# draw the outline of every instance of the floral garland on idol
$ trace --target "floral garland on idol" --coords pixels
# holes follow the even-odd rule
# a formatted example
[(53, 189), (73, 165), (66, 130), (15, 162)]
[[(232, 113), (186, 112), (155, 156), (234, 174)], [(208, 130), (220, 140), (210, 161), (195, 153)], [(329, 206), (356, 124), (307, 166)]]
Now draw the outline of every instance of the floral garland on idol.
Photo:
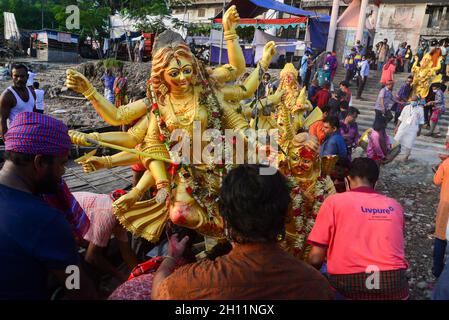
[(294, 246), (295, 249), (302, 251), (306, 248), (306, 240), (314, 225), (319, 210), (325, 199), (326, 188), (326, 179), (322, 177), (318, 177), (314, 187), (313, 200), (313, 206), (308, 208), (307, 205), (297, 181), (294, 176), (287, 176), (288, 184), (291, 189), (292, 208), (291, 208), (295, 225), (295, 229), (299, 236), (295, 241)]
[[(174, 176), (178, 174), (181, 179), (187, 182), (188, 186), (186, 190), (196, 201), (202, 208), (206, 209), (209, 218), (211, 221), (216, 214), (216, 204), (219, 198), (212, 191), (209, 183), (207, 188), (200, 188), (198, 181), (195, 180), (194, 171), (194, 165), (190, 165), (181, 161), (180, 163), (172, 163), (167, 171), (171, 176), (171, 191), (176, 187)], [(222, 128), (221, 119), (223, 112), (219, 103), (208, 81), (203, 79), (201, 83), (203, 88), (199, 103), (207, 106), (208, 118), (208, 122), (207, 129), (216, 129), (221, 133), (220, 136), (211, 137), (213, 139), (208, 148), (208, 151), (219, 150), (220, 145), (225, 140)], [(165, 146), (172, 156), (171, 150), (177, 142), (171, 141), (171, 134), (166, 125), (164, 120), (161, 116), (156, 96), (152, 88), (150, 78), (147, 82), (148, 91), (152, 102), (151, 109), (156, 118), (160, 133), (160, 140)], [(221, 179), (224, 170), (230, 167), (224, 165), (225, 161), (222, 154), (220, 163), (214, 164), (211, 158), (207, 164), (206, 177), (206, 182), (211, 181), (218, 170)], [(226, 143), (225, 150), (225, 158), (229, 156), (230, 149)]]

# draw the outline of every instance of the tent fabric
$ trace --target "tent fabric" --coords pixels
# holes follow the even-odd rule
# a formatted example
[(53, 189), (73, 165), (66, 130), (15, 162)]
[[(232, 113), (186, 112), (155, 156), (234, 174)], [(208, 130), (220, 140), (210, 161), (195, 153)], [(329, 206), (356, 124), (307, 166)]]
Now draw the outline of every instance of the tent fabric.
[[(132, 39), (142, 34), (137, 28), (138, 20), (128, 18), (119, 14), (115, 14), (110, 16), (110, 38), (116, 41), (119, 40), (123, 41), (126, 40), (126, 33), (129, 32)], [(173, 22), (171, 18), (163, 16), (147, 16), (146, 20), (156, 23), (161, 22), (165, 25), (165, 27), (181, 34), (185, 39), (187, 31), (181, 28), (176, 29)]]
[(6, 40), (14, 39), (15, 40), (19, 40), (20, 38), (20, 34), (15, 17), (14, 13), (6, 12), (3, 13), (4, 17), (4, 36)]
[[(212, 45), (211, 48), (211, 62), (217, 64), (219, 64), (220, 48), (219, 46)], [(252, 48), (246, 49), (246, 48), (242, 50), (245, 60), (246, 65), (252, 65), (253, 63), (253, 50)], [(225, 64), (229, 63), (227, 50), (226, 48), (222, 48), (222, 53), (221, 64)]]
[(329, 22), (321, 21), (321, 19), (310, 19), (309, 22), (309, 31), (310, 39), (312, 44), (312, 48), (318, 49), (319, 51), (321, 50), (325, 50), (327, 42), (329, 26)]
[[(238, 27), (246, 27), (250, 26), (263, 29), (272, 28), (279, 28), (284, 27), (284, 28), (300, 26), (302, 28), (306, 27), (307, 17), (297, 17), (299, 18), (275, 19), (240, 19), (240, 23), (239, 23)], [(213, 20), (214, 26), (221, 27), (222, 22), (221, 18)]]
[(287, 52), (293, 52), (293, 54), (298, 47), (304, 46), (304, 42), (294, 39), (292, 40), (279, 38), (266, 33), (260, 30), (255, 30), (254, 38), (252, 43), (255, 48), (254, 62), (257, 63), (262, 57), (264, 47), (267, 42), (272, 41), (276, 41), (276, 55), (273, 57), (272, 62), (277, 62), (278, 58), (282, 55), (286, 55)]
[[(274, 0), (233, 0), (225, 7), (228, 8), (233, 5), (235, 5), (241, 17), (248, 18), (253, 18), (261, 14), (270, 9), (273, 10), (286, 13), (297, 16), (313, 17), (317, 17), (330, 20), (330, 17), (326, 15), (316, 14), (315, 12), (303, 10)], [(222, 18), (223, 12), (221, 12), (214, 18)]]

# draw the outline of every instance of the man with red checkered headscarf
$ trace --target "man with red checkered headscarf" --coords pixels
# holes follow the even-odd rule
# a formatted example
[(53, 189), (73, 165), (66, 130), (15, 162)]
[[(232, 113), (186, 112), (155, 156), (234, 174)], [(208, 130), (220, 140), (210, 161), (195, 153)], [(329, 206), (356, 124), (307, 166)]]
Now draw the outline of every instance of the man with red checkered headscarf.
[[(79, 290), (68, 290), (66, 295), (76, 298), (92, 298), (94, 294), (90, 282), (78, 266), (78, 257), (76, 244), (70, 224), (63, 214), (43, 200), (41, 194), (49, 194), (58, 192), (65, 169), (64, 166), (67, 161), (71, 143), (67, 127), (58, 120), (38, 113), (24, 112), (17, 115), (11, 123), (5, 137), (5, 162), (0, 174), (0, 262), (0, 299), (47, 299), (51, 296), (47, 286), (47, 276), (52, 273), (61, 285), (66, 286), (67, 277), (75, 273), (65, 271), (76, 269), (79, 275)], [(75, 280), (74, 287), (78, 286)]]

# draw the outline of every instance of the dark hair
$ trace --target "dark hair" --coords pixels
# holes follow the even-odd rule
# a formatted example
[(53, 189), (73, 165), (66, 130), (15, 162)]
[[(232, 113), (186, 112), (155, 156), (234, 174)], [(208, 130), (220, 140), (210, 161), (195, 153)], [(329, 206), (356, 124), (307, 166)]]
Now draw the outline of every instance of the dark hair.
[(368, 180), (373, 186), (377, 181), (379, 177), (379, 168), (375, 161), (369, 158), (363, 157), (355, 158), (352, 162), (350, 166), (349, 175), (351, 177), (357, 177)]
[(227, 242), (220, 242), (215, 245), (210, 251), (206, 251), (206, 255), (207, 259), (212, 260), (214, 260), (219, 257), (227, 254), (232, 251), (232, 245), (230, 242), (226, 241)]
[(39, 82), (35, 81), (34, 83), (33, 81), (33, 87), (37, 89), (39, 88)]
[(29, 69), (23, 64), (13, 64), (11, 70), (11, 71), (14, 70), (24, 69), (27, 73)]
[(413, 80), (413, 75), (410, 75), (406, 78), (411, 79)]
[(271, 76), (267, 71), (264, 75), (264, 78), (267, 74), (271, 80)]
[(233, 241), (241, 243), (250, 242), (272, 242), (277, 240), (279, 235), (284, 235), (285, 229), (285, 222), (288, 209), (291, 200), (290, 195), (290, 190), (287, 184), (286, 178), (278, 171), (274, 174), (270, 175), (262, 175), (260, 172), (262, 168), (268, 168), (267, 165), (241, 165), (230, 171), (224, 179), (220, 191), (220, 214), (224, 219), (229, 228), (229, 236)]
[(360, 113), (360, 112), (357, 108), (353, 107), (349, 107), (347, 114), (348, 115), (354, 116), (355, 115), (359, 115)]
[(342, 81), (341, 80), (340, 85), (342, 85), (348, 88), (349, 87), (349, 83), (346, 81)]
[(323, 113), (329, 113), (329, 112), (331, 108), (327, 103), (326, 105), (325, 105), (321, 107), (320, 108)]
[(329, 123), (331, 127), (338, 129), (339, 129), (339, 121), (338, 117), (333, 115), (329, 115), (322, 121), (325, 123)]
[(340, 109), (345, 109), (345, 110), (349, 108), (349, 102), (345, 100), (344, 101), (340, 101), (339, 104)]
[(378, 132), (384, 132), (384, 131), (386, 128), (386, 120), (384, 118), (380, 118), (380, 117), (376, 119), (373, 125), (373, 130), (377, 131)]
[(323, 88), (329, 89), (330, 87), (330, 85), (329, 81), (325, 81), (323, 85)]
[[(7, 160), (12, 161), (15, 165), (20, 166), (25, 166), (27, 165), (35, 159), (36, 155), (21, 153), (10, 151), (5, 151), (4, 155), (4, 159)], [(43, 159), (47, 162), (49, 163), (53, 163), (55, 157), (47, 155), (43, 155)]]

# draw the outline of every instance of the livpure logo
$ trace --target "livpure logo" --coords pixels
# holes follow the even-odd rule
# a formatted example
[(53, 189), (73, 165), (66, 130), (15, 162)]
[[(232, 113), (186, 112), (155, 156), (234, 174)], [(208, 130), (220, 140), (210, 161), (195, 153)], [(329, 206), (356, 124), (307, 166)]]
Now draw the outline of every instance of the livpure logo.
[(387, 208), (370, 208), (362, 206), (361, 205), (361, 209), (362, 213), (377, 214), (390, 214), (394, 212), (394, 208), (391, 206), (390, 206)]

